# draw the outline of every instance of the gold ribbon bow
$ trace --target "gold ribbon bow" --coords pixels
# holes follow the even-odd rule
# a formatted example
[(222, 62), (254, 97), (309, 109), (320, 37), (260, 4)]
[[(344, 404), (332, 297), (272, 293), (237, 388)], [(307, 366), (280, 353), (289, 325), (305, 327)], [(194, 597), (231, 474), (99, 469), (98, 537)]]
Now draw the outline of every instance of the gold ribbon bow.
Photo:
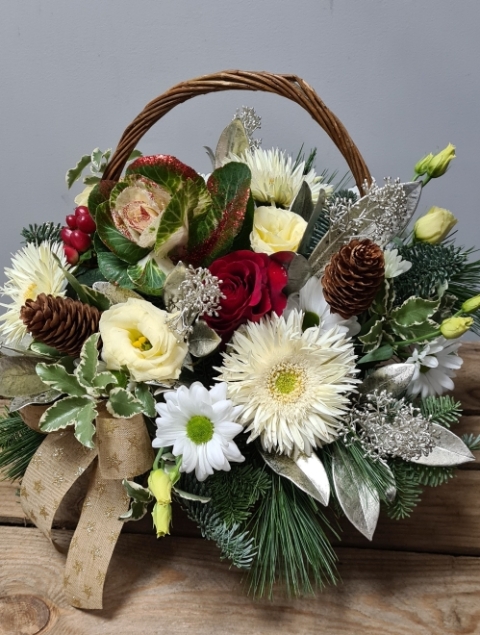
[[(152, 467), (153, 451), (143, 415), (137, 415), (129, 419), (113, 418), (101, 404), (98, 409), (99, 414), (96, 419), (96, 449), (89, 449), (79, 443), (70, 429), (48, 434), (33, 457), (22, 480), (20, 495), (23, 510), (36, 526), (54, 543), (51, 532), (54, 517), (67, 491), (92, 463), (92, 471), (80, 518), (68, 551), (64, 580), (65, 593), (71, 604), (78, 608), (101, 609), (104, 583), (109, 563), (123, 525), (119, 518), (129, 508), (129, 499), (121, 483), (123, 478), (131, 478), (144, 473)], [(27, 406), (21, 413), (26, 424), (38, 431), (38, 421), (44, 408)]]

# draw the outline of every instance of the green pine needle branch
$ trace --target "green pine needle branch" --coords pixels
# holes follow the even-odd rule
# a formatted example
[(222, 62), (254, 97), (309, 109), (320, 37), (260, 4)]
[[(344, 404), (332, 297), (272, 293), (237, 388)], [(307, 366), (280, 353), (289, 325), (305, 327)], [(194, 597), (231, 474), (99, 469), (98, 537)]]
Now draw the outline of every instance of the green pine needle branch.
[(40, 225), (34, 224), (22, 229), (21, 235), (24, 239), (24, 242), (28, 244), (32, 243), (38, 246), (43, 242), (47, 242), (51, 243), (60, 241), (60, 237), (61, 225), (51, 222), (47, 222)]
[(426, 419), (430, 417), (433, 422), (448, 428), (457, 423), (462, 413), (461, 403), (450, 396), (431, 396), (423, 399), (422, 400), (420, 405), (421, 413)]
[(10, 414), (6, 408), (3, 418), (0, 421), (0, 470), (5, 478), (15, 480), (23, 476), (30, 461), (45, 437), (44, 435), (37, 432), (28, 427), (17, 412)]

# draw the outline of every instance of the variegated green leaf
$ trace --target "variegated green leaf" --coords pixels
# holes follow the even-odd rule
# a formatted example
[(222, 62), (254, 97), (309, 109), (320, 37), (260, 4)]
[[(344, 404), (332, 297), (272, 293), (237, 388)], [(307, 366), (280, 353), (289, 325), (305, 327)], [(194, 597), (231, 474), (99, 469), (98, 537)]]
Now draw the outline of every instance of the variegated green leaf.
[(131, 393), (124, 389), (119, 387), (110, 391), (106, 407), (109, 413), (115, 417), (128, 419), (143, 412), (143, 404)]
[(437, 311), (440, 304), (440, 300), (429, 300), (418, 297), (410, 297), (402, 305), (391, 312), (391, 317), (399, 326), (408, 327), (421, 324), (426, 321)]
[(44, 383), (56, 391), (67, 394), (71, 396), (82, 396), (86, 394), (86, 390), (79, 382), (76, 376), (67, 372), (63, 365), (59, 364), (49, 364), (39, 363), (36, 367), (36, 371), (38, 375)]
[(80, 384), (85, 387), (91, 387), (97, 371), (98, 363), (98, 345), (100, 334), (98, 333), (93, 333), (83, 344), (80, 355), (80, 361), (75, 371), (75, 374)]
[(155, 405), (156, 403), (154, 398), (147, 384), (140, 383), (135, 386), (135, 396), (138, 401), (142, 404), (144, 414), (151, 418), (155, 417), (156, 413)]
[(88, 396), (68, 396), (56, 402), (45, 411), (39, 421), (40, 429), (44, 432), (53, 432), (67, 427), (71, 425), (78, 426), (80, 423), (79, 440), (88, 447), (93, 447), (92, 437), (94, 432), (92, 422), (96, 415), (95, 404)]

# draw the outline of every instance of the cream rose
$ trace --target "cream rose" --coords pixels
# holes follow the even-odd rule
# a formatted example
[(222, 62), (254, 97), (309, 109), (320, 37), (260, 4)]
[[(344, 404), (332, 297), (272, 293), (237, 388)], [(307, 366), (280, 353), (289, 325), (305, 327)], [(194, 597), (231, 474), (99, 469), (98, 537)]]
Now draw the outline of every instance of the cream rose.
[(257, 208), (254, 213), (253, 231), (250, 235), (250, 240), (253, 251), (260, 253), (265, 253), (269, 255), (281, 251), (290, 251), (295, 252), (298, 248), (308, 223), (300, 216), (293, 212), (272, 206), (263, 206)]
[(103, 344), (102, 356), (109, 370), (119, 370), (126, 367), (134, 381), (162, 380), (178, 379), (188, 347), (186, 343), (178, 342), (166, 324), (167, 313), (144, 300), (129, 298), (126, 303), (116, 304), (102, 314), (99, 326)]

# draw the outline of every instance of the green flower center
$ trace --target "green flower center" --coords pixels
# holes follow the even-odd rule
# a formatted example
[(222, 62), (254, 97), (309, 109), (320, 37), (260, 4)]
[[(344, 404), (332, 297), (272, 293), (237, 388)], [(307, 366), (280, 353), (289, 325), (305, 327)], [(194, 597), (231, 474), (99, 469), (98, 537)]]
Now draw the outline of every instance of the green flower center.
[(269, 391), (273, 399), (278, 402), (289, 403), (296, 401), (300, 395), (304, 392), (306, 383), (306, 371), (299, 365), (290, 363), (282, 362), (273, 369), (267, 381)]
[(320, 320), (319, 316), (315, 313), (310, 311), (306, 311), (304, 315), (302, 326), (302, 330), (304, 331), (309, 328), (312, 327), (319, 326), (320, 324)]
[(187, 437), (195, 444), (200, 445), (208, 442), (213, 438), (214, 426), (211, 420), (207, 417), (200, 415), (193, 415), (187, 423), (186, 428)]

